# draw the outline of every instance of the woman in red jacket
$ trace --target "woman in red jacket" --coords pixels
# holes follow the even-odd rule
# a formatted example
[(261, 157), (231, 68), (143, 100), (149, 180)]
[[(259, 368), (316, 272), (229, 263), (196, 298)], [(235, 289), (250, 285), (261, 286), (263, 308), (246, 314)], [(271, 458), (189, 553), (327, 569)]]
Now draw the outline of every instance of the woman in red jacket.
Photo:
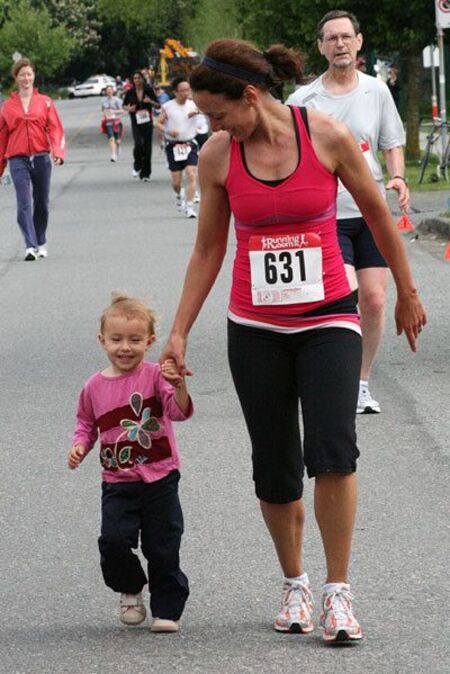
[(11, 71), (18, 89), (2, 107), (0, 111), (0, 177), (3, 173), (8, 160), (11, 176), (16, 190), (17, 206), (17, 220), (25, 240), (25, 261), (31, 261), (47, 257), (46, 234), (49, 210), (49, 192), (52, 161), (51, 155), (55, 164), (62, 164), (64, 160), (65, 146), (64, 132), (62, 124), (52, 100), (34, 88), (35, 68), (30, 59), (22, 58), (15, 63)]

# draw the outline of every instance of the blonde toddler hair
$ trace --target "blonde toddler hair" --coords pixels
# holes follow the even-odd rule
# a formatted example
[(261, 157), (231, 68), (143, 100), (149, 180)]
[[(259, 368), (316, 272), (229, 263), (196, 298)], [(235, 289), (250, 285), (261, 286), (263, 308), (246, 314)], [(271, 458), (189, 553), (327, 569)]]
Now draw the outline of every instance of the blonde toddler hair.
[(108, 316), (119, 316), (124, 317), (128, 320), (133, 319), (138, 319), (147, 323), (150, 337), (155, 334), (155, 325), (157, 320), (156, 313), (146, 304), (142, 300), (129, 296), (125, 291), (113, 291), (111, 298), (111, 303), (103, 312), (100, 319), (100, 331), (103, 335), (105, 323)]

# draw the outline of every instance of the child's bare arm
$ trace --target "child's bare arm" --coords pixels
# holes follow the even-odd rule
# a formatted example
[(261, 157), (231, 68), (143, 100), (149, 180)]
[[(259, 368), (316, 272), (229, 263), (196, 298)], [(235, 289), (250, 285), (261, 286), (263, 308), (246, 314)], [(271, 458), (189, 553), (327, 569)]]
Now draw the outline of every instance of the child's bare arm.
[(161, 372), (164, 379), (174, 386), (175, 390), (174, 397), (181, 411), (185, 414), (188, 412), (190, 403), (189, 396), (184, 376), (179, 373), (176, 363), (174, 359), (166, 359), (161, 365)]
[(70, 469), (74, 469), (78, 467), (85, 457), (86, 453), (86, 446), (79, 444), (74, 446), (69, 450), (68, 459), (68, 465)]

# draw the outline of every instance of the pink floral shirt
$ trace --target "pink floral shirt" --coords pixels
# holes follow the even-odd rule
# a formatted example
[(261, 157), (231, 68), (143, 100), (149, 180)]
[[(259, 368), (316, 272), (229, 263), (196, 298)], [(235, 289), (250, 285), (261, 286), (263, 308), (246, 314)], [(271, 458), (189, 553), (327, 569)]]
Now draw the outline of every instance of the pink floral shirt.
[(180, 468), (180, 458), (171, 421), (182, 421), (193, 415), (192, 399), (186, 416), (179, 408), (174, 398), (174, 387), (163, 379), (158, 364), (143, 362), (136, 370), (113, 378), (106, 376), (99, 372), (93, 375), (84, 386), (79, 397), (76, 428), (73, 438), (73, 445), (82, 444), (90, 451), (100, 437), (100, 461), (103, 468), (102, 479), (107, 482), (122, 482), (137, 481), (152, 482), (162, 478), (172, 471)]

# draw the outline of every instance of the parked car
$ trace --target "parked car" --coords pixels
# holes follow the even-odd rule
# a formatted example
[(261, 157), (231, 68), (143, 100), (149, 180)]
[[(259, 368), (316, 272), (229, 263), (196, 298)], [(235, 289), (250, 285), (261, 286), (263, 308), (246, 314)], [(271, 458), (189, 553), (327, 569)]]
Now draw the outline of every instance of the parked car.
[(107, 86), (112, 86), (115, 94), (116, 92), (116, 84), (114, 78), (106, 75), (95, 75), (90, 77), (84, 82), (75, 86), (73, 90), (73, 97), (69, 91), (69, 96), (74, 98), (100, 95), (104, 95)]

